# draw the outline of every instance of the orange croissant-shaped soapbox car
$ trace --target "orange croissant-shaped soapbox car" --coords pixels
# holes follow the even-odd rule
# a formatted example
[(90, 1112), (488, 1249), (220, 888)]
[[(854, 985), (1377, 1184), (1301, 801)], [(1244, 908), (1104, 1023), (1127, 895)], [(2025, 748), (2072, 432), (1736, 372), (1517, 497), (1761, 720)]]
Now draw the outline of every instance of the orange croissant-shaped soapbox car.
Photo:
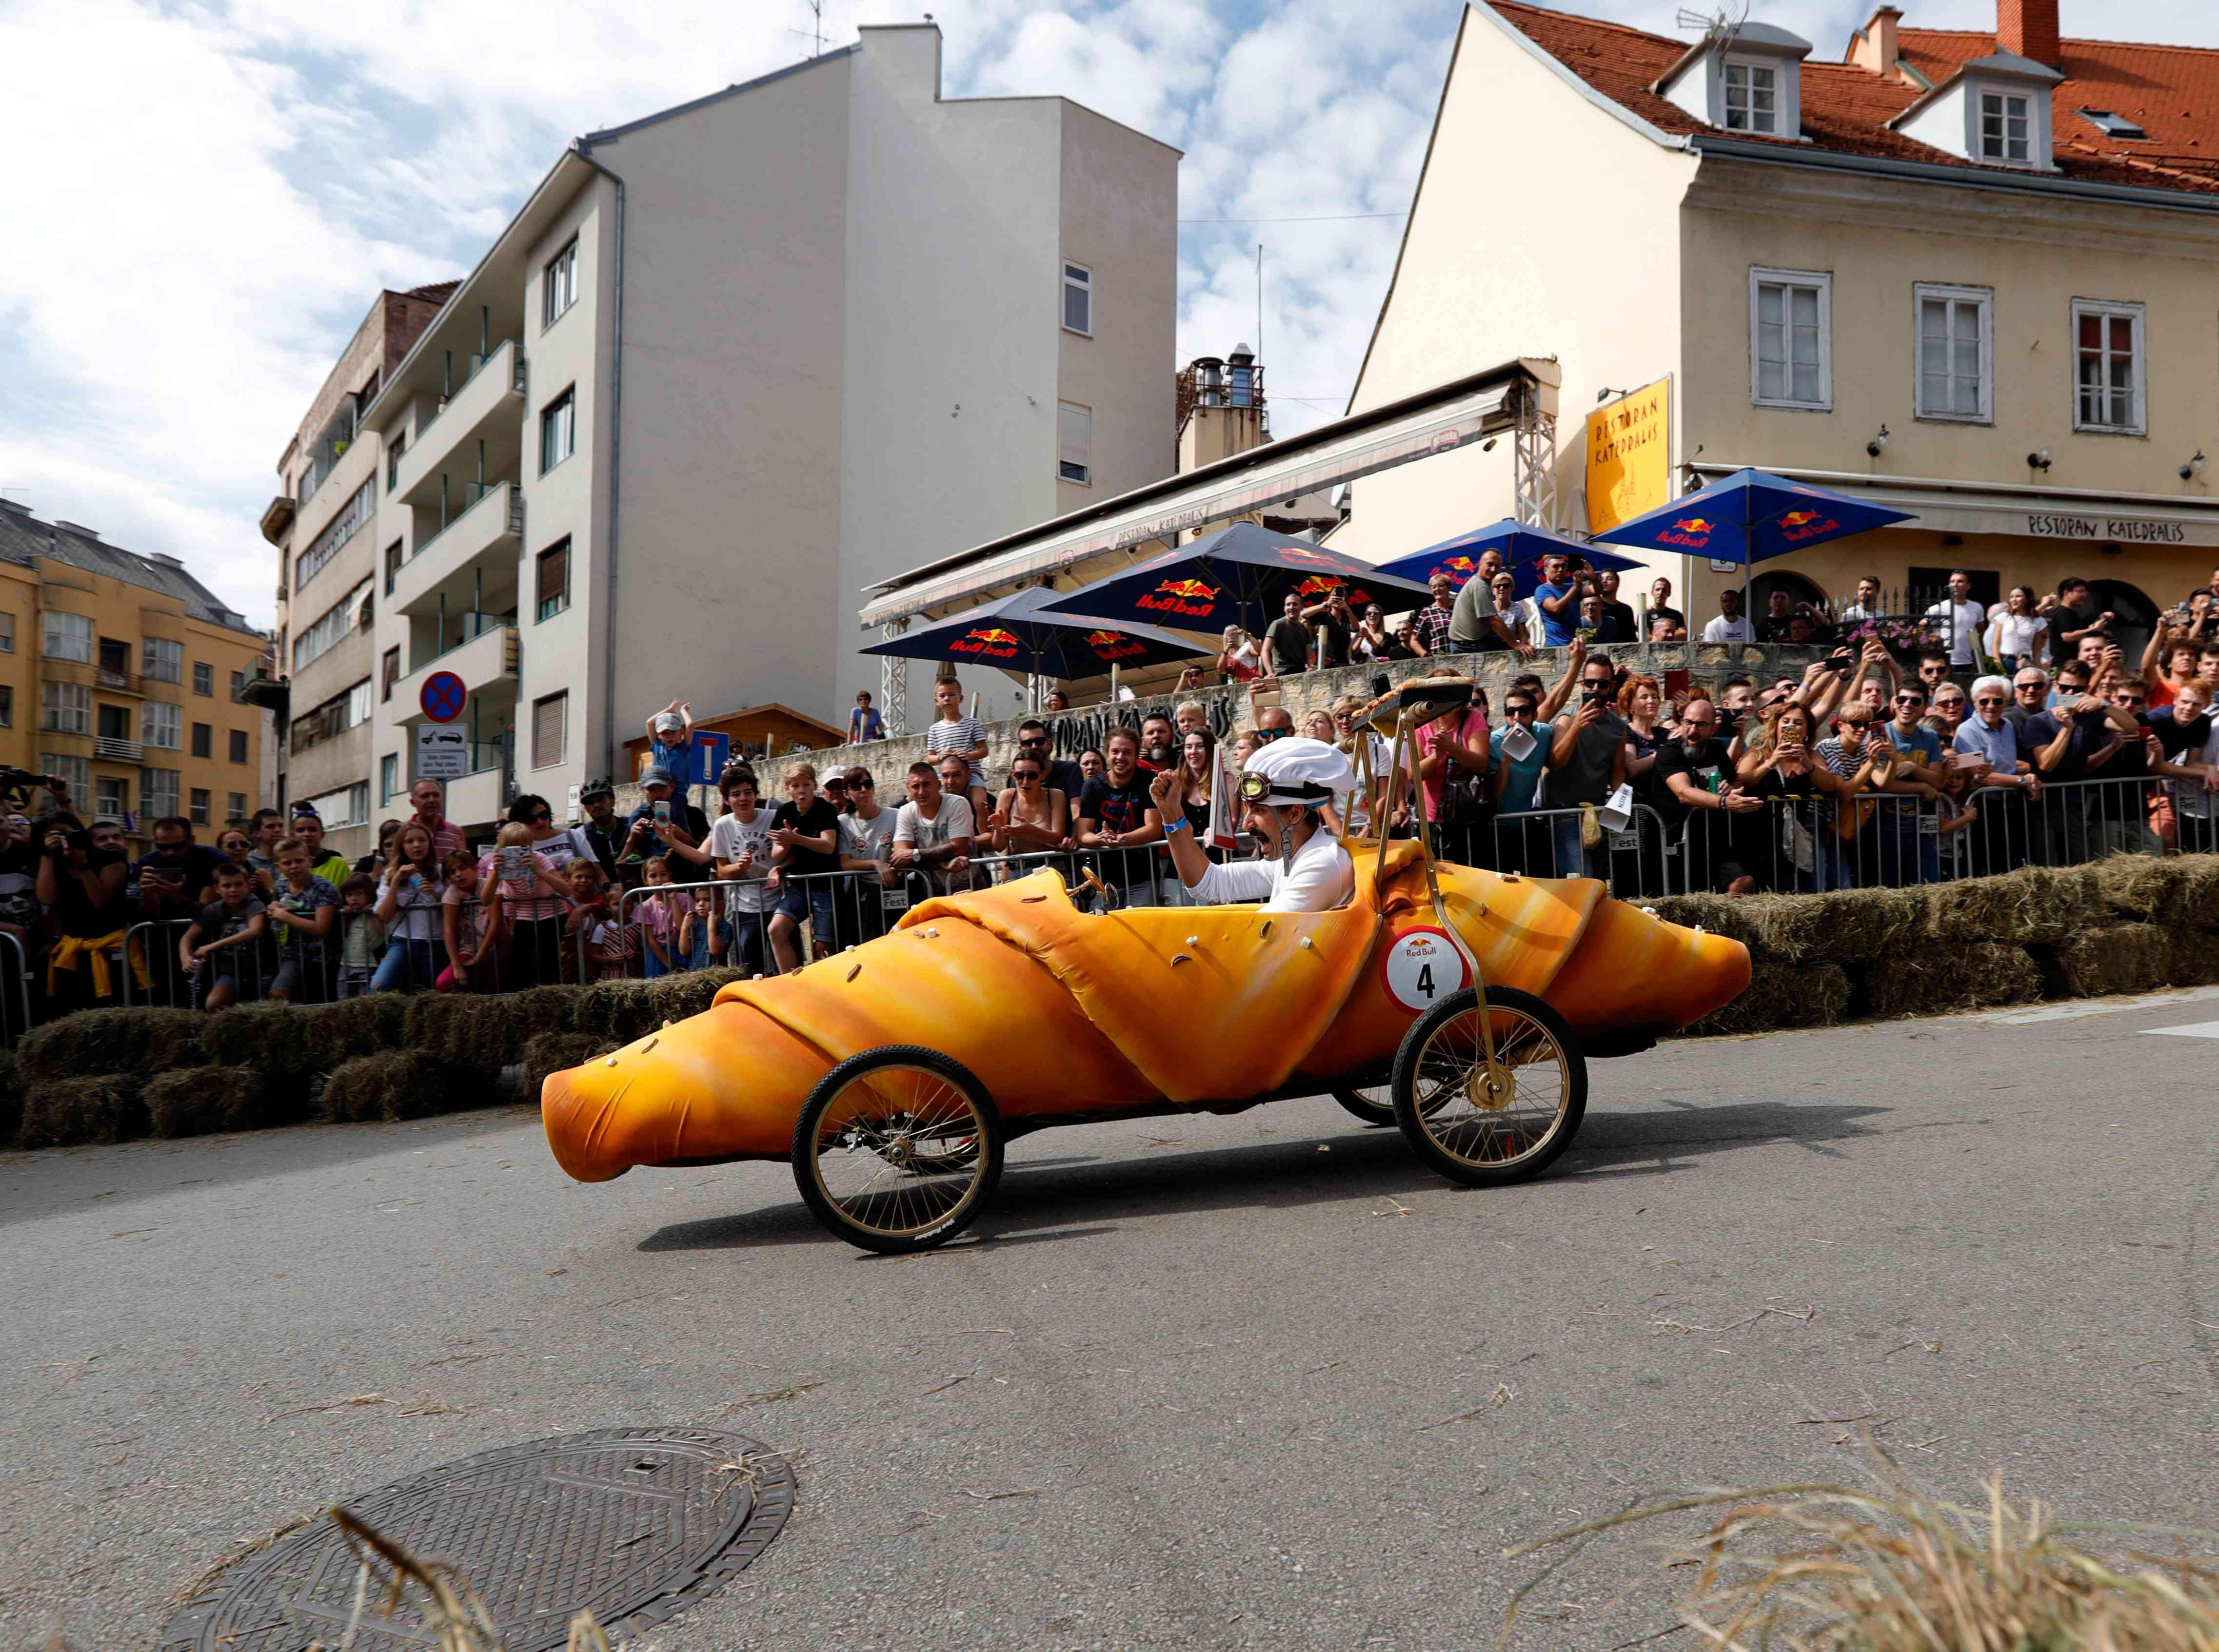
[(605, 1181), (631, 1168), (789, 1158), (805, 1202), (832, 1233), (873, 1251), (904, 1251), (946, 1242), (991, 1197), (1007, 1139), (1045, 1127), (1192, 1110), (1229, 1112), (1274, 1099), (1328, 1093), (1368, 1122), (1395, 1123), (1434, 1169), (1470, 1185), (1535, 1176), (1567, 1147), (1582, 1120), (1587, 1085), (1584, 1053), (1627, 1053), (1729, 1002), (1749, 984), (1750, 957), (1739, 942), (1664, 922), (1584, 879), (1531, 879), (1435, 862), (1416, 840), (1348, 842), (1357, 866), (1354, 898), (1328, 912), (1269, 914), (1250, 905), (1082, 910), (1054, 871), (914, 906), (892, 932), (783, 977), (727, 984), (708, 1010), (544, 1083), (543, 1120), (556, 1158), (574, 1178)]

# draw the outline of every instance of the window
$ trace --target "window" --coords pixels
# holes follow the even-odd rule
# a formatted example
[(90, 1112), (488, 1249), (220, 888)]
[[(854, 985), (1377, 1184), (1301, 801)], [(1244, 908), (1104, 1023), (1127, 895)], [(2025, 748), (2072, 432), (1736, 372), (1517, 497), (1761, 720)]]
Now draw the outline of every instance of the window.
[(170, 750), (179, 749), (183, 744), (182, 707), (176, 705), (146, 700), (140, 706), (140, 741), (143, 745)]
[(388, 494), (397, 487), (398, 463), (407, 447), (406, 431), (395, 431), (388, 439), (387, 449), (386, 481)]
[(381, 807), (389, 802), (401, 790), (399, 773), (399, 757), (397, 754), (388, 754), (381, 756), (379, 769), (379, 799)]
[(194, 758), (202, 760), (212, 759), (213, 726), (204, 723), (196, 722), (192, 724), (190, 753)]
[(1918, 312), (1917, 351), (1917, 414), (1918, 418), (1988, 423), (1992, 418), (1992, 294), (1987, 289), (1919, 284), (1915, 289)]
[(242, 701), (246, 681), (246, 674), (242, 671), (233, 671), (229, 678), (229, 697), (234, 702)]
[(2144, 434), (2146, 403), (2143, 359), (2143, 307), (2139, 304), (2114, 304), (2076, 300), (2072, 307), (2076, 345), (2076, 430)]
[(1725, 126), (1730, 130), (1775, 134), (1778, 130), (1776, 67), (1730, 61), (1724, 65)]
[(244, 822), (247, 814), (247, 794), (234, 792), (227, 793), (227, 823), (239, 823)]
[(129, 811), (129, 783), (127, 778), (103, 775), (95, 778), (95, 819), (121, 821)]
[(2029, 99), (2023, 95), (1997, 92), (1980, 93), (1980, 158), (1984, 160), (2024, 165), (2030, 160)]
[(2108, 136), (2126, 140), (2145, 140), (2148, 136), (2146, 130), (2138, 121), (2111, 110), (2084, 107), (2078, 110), (2079, 115)]
[[(370, 720), (372, 708), (371, 682), (368, 678), (295, 718), (291, 725), (291, 753), (297, 755)], [(234, 731), (232, 748), (233, 761), (245, 761), (246, 735), (243, 731)]]
[(569, 605), (569, 564), (570, 542), (567, 537), (538, 555), (537, 565), (537, 619), (543, 622), (566, 610)]
[(383, 562), (384, 575), (383, 583), (384, 593), (389, 597), (393, 594), (397, 574), (402, 564), (402, 543), (397, 539), (385, 550)]
[(567, 389), (542, 411), (540, 433), (540, 470), (543, 475), (575, 452), (575, 387)]
[(1063, 267), (1063, 326), (1064, 329), (1091, 337), (1091, 271), (1085, 267), (1066, 263)]
[(11, 612), (0, 612), (0, 653), (11, 653), (15, 651), (16, 615)]
[(295, 637), (294, 644), (294, 669), (297, 672), (330, 649), (355, 629), (356, 608), (370, 592), (370, 581), (364, 580), (351, 591), (345, 598), (320, 616), (307, 630)]
[(397, 646), (386, 651), (382, 657), (380, 675), (381, 687), (381, 701), (390, 702), (395, 686), (401, 674), (401, 650)]
[(208, 662), (196, 661), (193, 666), (193, 692), (199, 697), (214, 697), (214, 667)]
[(1059, 476), (1062, 480), (1085, 485), (1091, 485), (1091, 409), (1078, 404), (1060, 401), (1058, 410)]
[(543, 269), (543, 328), (552, 324), (576, 301), (578, 245), (575, 237)]
[(189, 819), (195, 827), (210, 826), (211, 793), (208, 789), (194, 788), (190, 792)]
[(134, 720), (132, 709), (127, 706), (102, 703), (96, 708), (96, 738), (100, 741), (129, 744), (134, 742)]
[(142, 675), (149, 681), (179, 683), (183, 680), (183, 643), (172, 640), (149, 637), (142, 640)]
[(1831, 411), (1831, 275), (1768, 270), (1752, 269), (1750, 308), (1753, 402), (1762, 405)]
[(93, 659), (94, 623), (89, 616), (47, 610), (43, 615), (43, 654), (47, 657), (90, 664)]
[(356, 534), (375, 517), (376, 476), (367, 479), (333, 519), (295, 562), (294, 588), (296, 593), (318, 574)]
[(91, 691), (89, 686), (47, 680), (42, 683), (41, 730), (67, 734), (85, 735), (91, 732)]
[(364, 779), (302, 800), (305, 804), (314, 809), (323, 823), (326, 833), (367, 823), (370, 817), (370, 783)]
[(246, 730), (235, 729), (228, 731), (228, 760), (234, 764), (246, 764), (249, 761), (249, 736)]
[(141, 806), (146, 815), (156, 818), (177, 814), (181, 774), (178, 771), (143, 767), (140, 772)]
[(13, 728), (13, 686), (6, 685), (0, 685), (0, 728)]
[(62, 781), (73, 807), (82, 807), (84, 799), (92, 792), (89, 761), (82, 756), (47, 751), (41, 754), (40, 765), (45, 773)]
[(548, 767), (563, 761), (567, 728), (567, 691), (536, 700), (533, 705), (531, 764), (534, 768)]

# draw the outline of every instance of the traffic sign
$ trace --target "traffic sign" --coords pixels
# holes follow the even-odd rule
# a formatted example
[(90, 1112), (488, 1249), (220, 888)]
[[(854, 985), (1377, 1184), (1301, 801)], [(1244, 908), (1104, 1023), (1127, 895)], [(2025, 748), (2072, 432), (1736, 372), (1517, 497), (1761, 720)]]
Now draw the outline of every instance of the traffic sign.
[(428, 779), (448, 782), (463, 778), (470, 771), (468, 733), (462, 729), (438, 724), (424, 724), (417, 726), (414, 779)]
[(467, 703), (468, 691), (463, 679), (451, 670), (443, 670), (433, 673), (425, 680), (420, 696), (420, 705), (426, 717), (434, 724), (451, 724), (461, 717)]
[(730, 736), (724, 733), (696, 730), (691, 738), (690, 746), (693, 755), (689, 773), (683, 778), (687, 784), (715, 787), (729, 758), (730, 745)]

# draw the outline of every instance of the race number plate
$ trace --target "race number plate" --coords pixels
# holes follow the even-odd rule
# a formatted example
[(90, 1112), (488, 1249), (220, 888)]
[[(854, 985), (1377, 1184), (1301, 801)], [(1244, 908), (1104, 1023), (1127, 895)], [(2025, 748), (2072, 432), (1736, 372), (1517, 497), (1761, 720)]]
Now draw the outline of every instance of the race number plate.
[(1469, 970), (1448, 934), (1437, 927), (1428, 926), (1401, 931), (1389, 944), (1382, 956), (1382, 976), (1386, 992), (1397, 1004), (1413, 1015), (1420, 1014), (1444, 997), (1470, 984)]

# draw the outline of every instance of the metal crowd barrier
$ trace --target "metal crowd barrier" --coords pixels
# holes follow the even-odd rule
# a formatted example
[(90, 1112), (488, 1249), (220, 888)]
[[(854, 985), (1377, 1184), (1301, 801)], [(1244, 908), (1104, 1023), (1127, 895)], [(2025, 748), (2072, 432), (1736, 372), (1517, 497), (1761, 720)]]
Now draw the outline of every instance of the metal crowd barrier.
[(1589, 849), (1581, 840), (1586, 810), (1575, 807), (1498, 813), (1480, 827), (1465, 829), (1466, 840), (1480, 839), (1471, 848), (1491, 854), (1491, 860), (1469, 861), (1494, 870), (1538, 877), (1595, 877), (1607, 882), (1613, 896), (1624, 898), (1668, 892), (1667, 839), (1662, 819), (1651, 806), (1636, 804), (1625, 828), (1604, 830), (1601, 842)]
[(10, 933), (0, 931), (0, 1048), (11, 1047), (31, 1026), (31, 1002), (28, 955), (20, 938)]

